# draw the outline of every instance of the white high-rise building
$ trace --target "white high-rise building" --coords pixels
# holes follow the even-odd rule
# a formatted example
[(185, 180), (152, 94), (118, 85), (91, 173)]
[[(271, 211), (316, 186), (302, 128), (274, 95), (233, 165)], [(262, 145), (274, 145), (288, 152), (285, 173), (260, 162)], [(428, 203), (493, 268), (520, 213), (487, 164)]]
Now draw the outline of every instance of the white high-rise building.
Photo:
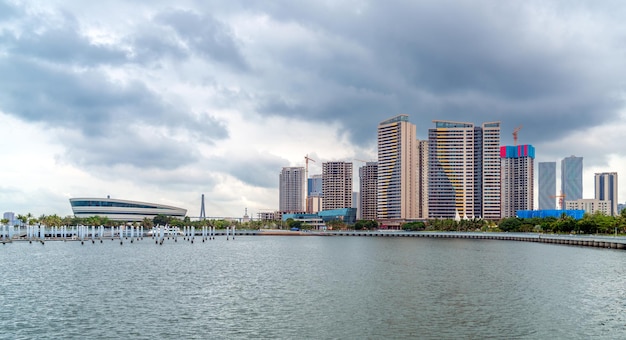
[(428, 213), (430, 218), (459, 218), (463, 219), (482, 218), (495, 220), (500, 218), (500, 160), (499, 156), (500, 140), (500, 122), (486, 122), (480, 128), (471, 123), (434, 120), (435, 128), (429, 129), (428, 186)]
[(283, 167), (279, 177), (279, 210), (282, 212), (304, 212), (306, 207), (306, 182), (305, 167)]
[(378, 142), (377, 219), (410, 219), (417, 218), (418, 211), (417, 206), (417, 152), (416, 125), (409, 123), (408, 115), (402, 114), (379, 123), (378, 128)]
[(349, 162), (326, 162), (322, 164), (323, 171), (322, 174), (323, 178), (322, 183), (322, 191), (323, 195), (322, 204), (322, 210), (329, 210), (345, 208), (352, 208), (352, 203), (353, 185), (352, 181), (353, 177), (353, 164)]

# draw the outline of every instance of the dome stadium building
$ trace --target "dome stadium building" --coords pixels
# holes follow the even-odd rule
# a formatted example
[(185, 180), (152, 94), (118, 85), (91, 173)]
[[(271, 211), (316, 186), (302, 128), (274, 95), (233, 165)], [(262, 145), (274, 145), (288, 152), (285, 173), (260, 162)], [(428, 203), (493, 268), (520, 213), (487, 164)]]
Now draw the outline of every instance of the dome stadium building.
[(106, 217), (111, 220), (120, 221), (141, 221), (147, 218), (152, 219), (158, 215), (162, 215), (174, 217), (182, 219), (186, 216), (187, 210), (181, 208), (160, 204), (136, 201), (108, 198), (71, 198), (69, 199), (73, 213), (76, 217), (83, 218), (94, 216)]

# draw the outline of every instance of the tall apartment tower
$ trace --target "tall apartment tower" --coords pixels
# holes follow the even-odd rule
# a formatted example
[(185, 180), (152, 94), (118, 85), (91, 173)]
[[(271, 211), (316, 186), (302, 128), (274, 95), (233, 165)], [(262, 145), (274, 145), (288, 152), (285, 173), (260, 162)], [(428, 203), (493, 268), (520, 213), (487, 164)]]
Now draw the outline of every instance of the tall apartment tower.
[(619, 215), (618, 206), (618, 177), (616, 172), (607, 172), (603, 173), (595, 173), (595, 199), (603, 201), (610, 201), (610, 215), (615, 216)]
[(500, 141), (500, 132), (501, 134), (500, 122), (490, 122), (482, 124), (481, 129), (477, 129), (477, 133), (482, 132), (482, 141), (476, 145), (480, 151), (477, 158), (482, 160), (482, 168), (476, 168), (476, 171), (481, 177), (478, 182), (482, 183), (481, 194), (481, 207), (482, 211), (479, 216), (488, 220), (497, 220), (501, 218), (501, 176)]
[(376, 220), (377, 216), (377, 194), (378, 172), (378, 162), (366, 162), (365, 165), (359, 168), (360, 188), (360, 200), (359, 215), (361, 219), (368, 220)]
[(556, 195), (556, 162), (538, 162), (538, 210), (552, 210), (556, 209), (555, 197)]
[(401, 114), (379, 123), (378, 128), (378, 161), (377, 204), (377, 219), (408, 219), (417, 218), (417, 151), (416, 126), (408, 121), (408, 115)]
[(532, 145), (518, 145), (516, 146), (503, 146), (500, 148), (501, 164), (501, 200), (502, 218), (515, 217), (518, 210), (532, 210), (534, 205), (534, 166), (535, 150)]
[(328, 210), (346, 208), (352, 207), (352, 201), (353, 187), (352, 183), (353, 175), (353, 164), (349, 162), (326, 162), (322, 164), (323, 172), (322, 189), (323, 195), (322, 206), (322, 210)]
[(428, 214), (430, 218), (473, 218), (500, 219), (500, 214), (500, 122), (485, 122), (480, 128), (471, 123), (434, 120), (435, 128), (429, 129), (428, 160), (429, 164), (428, 179)]
[(304, 212), (306, 207), (306, 182), (305, 167), (283, 167), (279, 177), (279, 210), (282, 212)]
[(564, 201), (572, 201), (582, 199), (583, 193), (582, 179), (583, 167), (583, 157), (570, 156), (565, 158), (561, 162), (561, 191), (564, 196), (565, 194)]
[(428, 140), (418, 140), (417, 143), (418, 148), (417, 177), (417, 201), (418, 199), (417, 208), (417, 217), (421, 219), (428, 219)]

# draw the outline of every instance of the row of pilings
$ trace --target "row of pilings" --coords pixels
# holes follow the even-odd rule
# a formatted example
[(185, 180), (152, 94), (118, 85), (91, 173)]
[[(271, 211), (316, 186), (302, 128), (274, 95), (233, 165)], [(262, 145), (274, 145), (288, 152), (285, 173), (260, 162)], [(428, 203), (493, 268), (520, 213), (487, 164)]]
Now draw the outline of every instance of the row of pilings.
[(526, 234), (508, 235), (504, 233), (441, 232), (363, 232), (330, 232), (324, 233), (330, 236), (349, 236), (372, 237), (404, 237), (427, 238), (450, 239), (471, 239), (490, 240), (513, 241), (530, 242), (556, 244), (602, 248), (621, 249), (626, 249), (626, 238), (595, 237), (593, 236), (568, 236), (537, 234)]

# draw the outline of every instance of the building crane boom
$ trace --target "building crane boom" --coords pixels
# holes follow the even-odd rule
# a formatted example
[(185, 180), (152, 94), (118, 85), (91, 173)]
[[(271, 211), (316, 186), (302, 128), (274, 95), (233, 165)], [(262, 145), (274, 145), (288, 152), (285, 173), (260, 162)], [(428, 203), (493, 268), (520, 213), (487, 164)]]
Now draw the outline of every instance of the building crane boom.
[(304, 156), (305, 160), (305, 173), (307, 180), (308, 178), (308, 167), (309, 161), (316, 162), (316, 161), (308, 156), (308, 154)]
[(550, 196), (550, 198), (558, 198), (559, 200), (559, 205), (561, 210), (564, 210), (564, 202), (566, 195), (561, 192), (559, 195)]
[(521, 129), (522, 129), (522, 125), (521, 125), (517, 127), (516, 127), (513, 132), (512, 134), (513, 134), (514, 145), (517, 146), (518, 142), (518, 134)]

